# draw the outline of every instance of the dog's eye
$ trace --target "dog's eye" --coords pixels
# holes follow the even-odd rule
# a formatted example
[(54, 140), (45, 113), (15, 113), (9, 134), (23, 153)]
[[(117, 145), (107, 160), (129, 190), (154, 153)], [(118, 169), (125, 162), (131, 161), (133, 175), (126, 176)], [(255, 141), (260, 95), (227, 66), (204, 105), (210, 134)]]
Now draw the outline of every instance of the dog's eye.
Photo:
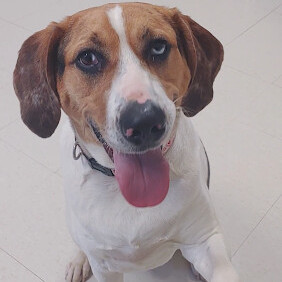
[(94, 74), (95, 73), (100, 71), (102, 67), (102, 56), (90, 50), (87, 50), (82, 52), (77, 56), (76, 60), (76, 64), (78, 68), (85, 72)]
[(161, 55), (165, 53), (166, 49), (166, 47), (167, 47), (165, 43), (159, 42), (157, 42), (152, 46), (151, 51), (151, 55)]
[(149, 49), (149, 53), (150, 57), (153, 62), (162, 61), (164, 61), (167, 57), (169, 53), (170, 47), (170, 46), (166, 40), (158, 39), (156, 39), (150, 43)]
[(99, 62), (97, 58), (93, 53), (89, 51), (86, 51), (82, 53), (79, 58), (80, 63), (86, 66), (93, 66), (99, 64)]

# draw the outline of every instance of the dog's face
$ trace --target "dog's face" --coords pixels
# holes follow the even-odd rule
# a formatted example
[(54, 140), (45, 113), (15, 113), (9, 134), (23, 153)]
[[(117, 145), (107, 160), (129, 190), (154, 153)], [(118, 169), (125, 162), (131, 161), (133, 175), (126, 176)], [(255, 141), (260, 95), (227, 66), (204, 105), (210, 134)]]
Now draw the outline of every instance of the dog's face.
[[(212, 83), (220, 67), (223, 56), (222, 46), (212, 35), (188, 17), (181, 14), (175, 9), (168, 9), (147, 4), (131, 3), (130, 4), (108, 5), (83, 11), (67, 18), (62, 23), (52, 23), (45, 29), (32, 36), (22, 45), (14, 75), (14, 87), (21, 103), (22, 118), (29, 128), (41, 137), (48, 137), (54, 132), (59, 120), (61, 107), (68, 115), (82, 138), (91, 142), (95, 142), (90, 124), (95, 125), (110, 144), (122, 151), (142, 151), (158, 145), (170, 131), (174, 123), (176, 109), (181, 107), (186, 115), (193, 116), (212, 100)], [(149, 137), (143, 128), (148, 125), (153, 133), (153, 140), (146, 142), (141, 137)], [(137, 120), (146, 113), (152, 122)], [(154, 116), (153, 112), (157, 112), (158, 117)]]
[(170, 23), (164, 19), (164, 15), (151, 7), (143, 6), (128, 5), (122, 8), (118, 6), (89, 10), (73, 17), (72, 29), (68, 32), (68, 39), (60, 45), (59, 51), (63, 56), (64, 69), (57, 77), (57, 87), (62, 107), (71, 118), (80, 132), (84, 129), (91, 132), (91, 125), (98, 127), (104, 137), (110, 145), (120, 151), (127, 152), (143, 151), (160, 145), (162, 141), (173, 126), (175, 117), (176, 105), (180, 105), (181, 97), (186, 93), (191, 76), (186, 60), (181, 56), (175, 31)]
[[(61, 108), (65, 111), (81, 139), (89, 143), (98, 143), (94, 132), (99, 131), (108, 144), (113, 148), (115, 157), (115, 167), (124, 170), (125, 164), (133, 166), (139, 162), (124, 156), (136, 153), (144, 153), (144, 162), (151, 163), (156, 159), (162, 160), (156, 151), (169, 136), (175, 123), (177, 109), (182, 109), (187, 116), (193, 116), (202, 109), (212, 100), (213, 92), (212, 87), (214, 79), (220, 68), (223, 57), (223, 50), (220, 42), (207, 31), (188, 17), (181, 14), (178, 10), (138, 3), (112, 4), (86, 10), (67, 18), (60, 23), (52, 23), (45, 29), (36, 33), (25, 41), (20, 51), (14, 74), (14, 87), (20, 101), (22, 119), (33, 132), (42, 137), (49, 137), (55, 130), (59, 121)], [(155, 164), (160, 169), (160, 163)], [(146, 154), (147, 150), (153, 153)], [(165, 164), (164, 169), (168, 175)]]

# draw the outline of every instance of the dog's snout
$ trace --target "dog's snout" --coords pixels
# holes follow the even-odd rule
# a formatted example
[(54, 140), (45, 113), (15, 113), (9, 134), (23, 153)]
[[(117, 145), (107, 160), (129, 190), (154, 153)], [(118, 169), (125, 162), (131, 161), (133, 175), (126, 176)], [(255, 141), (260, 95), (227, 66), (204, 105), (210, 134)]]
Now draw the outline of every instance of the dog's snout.
[(131, 143), (137, 146), (146, 147), (150, 147), (155, 145), (157, 141), (161, 138), (165, 131), (165, 122), (166, 120), (165, 115), (162, 109), (149, 100), (142, 104), (136, 102), (132, 102), (128, 104), (126, 108), (122, 112), (120, 118), (120, 125), (121, 131), (124, 137)]

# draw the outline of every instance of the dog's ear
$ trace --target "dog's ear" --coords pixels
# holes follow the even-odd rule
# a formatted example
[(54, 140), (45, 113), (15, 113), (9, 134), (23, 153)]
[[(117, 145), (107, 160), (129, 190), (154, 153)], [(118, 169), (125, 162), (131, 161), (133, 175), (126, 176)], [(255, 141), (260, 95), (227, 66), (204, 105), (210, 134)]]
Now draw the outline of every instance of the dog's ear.
[(178, 43), (181, 53), (185, 58), (191, 72), (191, 81), (186, 94), (182, 100), (182, 107), (183, 111), (186, 116), (193, 116), (203, 109), (208, 103), (210, 103), (213, 97), (213, 82), (221, 66), (223, 59), (223, 45), (209, 32), (190, 18), (190, 17), (183, 15), (176, 9), (174, 9), (173, 18), (173, 23), (175, 27), (178, 39)]
[(58, 94), (56, 88), (56, 70), (57, 52), (60, 40), (65, 32), (55, 23), (51, 23), (47, 28), (36, 33), (27, 39), (23, 44), (20, 50), (16, 66), (14, 72), (14, 88), (17, 96), (20, 102), (21, 114), (22, 119), (29, 129), (39, 136), (45, 138), (51, 136), (55, 130), (59, 122), (61, 114), (61, 108)]

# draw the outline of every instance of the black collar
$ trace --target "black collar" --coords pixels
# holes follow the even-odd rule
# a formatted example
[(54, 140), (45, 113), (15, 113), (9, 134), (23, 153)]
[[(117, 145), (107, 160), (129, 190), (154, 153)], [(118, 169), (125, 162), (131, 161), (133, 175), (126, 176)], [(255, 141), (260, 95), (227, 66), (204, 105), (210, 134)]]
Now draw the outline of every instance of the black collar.
[[(113, 170), (109, 168), (103, 166), (97, 162), (95, 158), (91, 157), (88, 157), (82, 149), (80, 145), (76, 139), (75, 142), (73, 149), (73, 157), (76, 161), (77, 160), (83, 155), (86, 159), (91, 168), (101, 172), (105, 175), (108, 176), (114, 176)], [(77, 151), (79, 147), (80, 152), (77, 152)]]
[[(97, 162), (95, 158), (91, 157), (88, 156), (85, 152), (82, 147), (79, 143), (76, 137), (76, 132), (73, 126), (75, 137), (75, 143), (73, 149), (73, 156), (74, 160), (77, 160), (83, 155), (92, 169), (102, 172), (104, 175), (109, 176), (114, 176), (114, 169), (111, 169), (103, 166)], [(113, 151), (112, 149), (107, 143), (98, 129), (94, 122), (90, 121), (89, 120), (89, 124), (93, 131), (96, 137), (102, 145), (103, 145), (104, 149), (112, 161), (113, 161)], [(79, 148), (80, 152), (77, 152), (77, 148)]]
[[(78, 160), (81, 156), (84, 156), (88, 162), (91, 168), (101, 172), (105, 175), (108, 176), (114, 176), (114, 169), (111, 169), (103, 166), (97, 162), (95, 158), (91, 157), (88, 157), (88, 156), (85, 152), (82, 147), (79, 143), (76, 137), (75, 129), (73, 128), (74, 129), (75, 139), (75, 143), (73, 149), (73, 156), (74, 160)], [(103, 145), (104, 149), (112, 161), (114, 162), (113, 157), (113, 151), (112, 149), (107, 143), (104, 139), (102, 135), (95, 124), (91, 121), (89, 123), (96, 137), (102, 145)], [(170, 140), (163, 146), (162, 147), (162, 151), (164, 155), (167, 151), (168, 151), (171, 146), (173, 142), (175, 137), (175, 133), (174, 132), (171, 136)], [(79, 148), (80, 152), (77, 152), (77, 148)]]

